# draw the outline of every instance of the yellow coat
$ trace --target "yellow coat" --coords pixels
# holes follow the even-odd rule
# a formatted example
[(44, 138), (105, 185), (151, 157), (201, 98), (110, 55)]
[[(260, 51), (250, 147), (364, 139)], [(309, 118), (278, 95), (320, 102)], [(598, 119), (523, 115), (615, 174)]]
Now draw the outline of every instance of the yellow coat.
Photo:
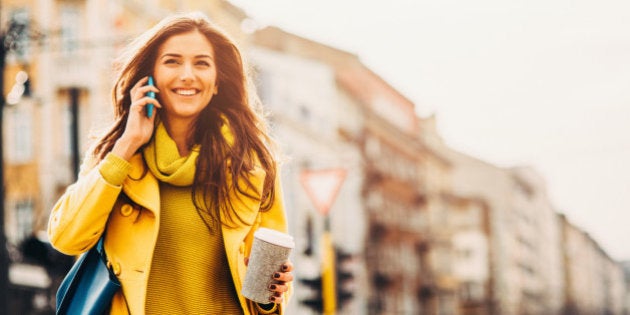
[[(131, 160), (132, 169), (121, 187), (109, 183), (102, 177), (98, 167), (89, 168), (90, 162), (84, 163), (78, 182), (69, 187), (53, 208), (48, 227), (49, 238), (55, 248), (68, 255), (79, 255), (94, 246), (107, 226), (104, 246), (112, 269), (122, 284), (122, 291), (113, 298), (111, 314), (144, 314), (147, 287), (154, 249), (156, 244), (160, 219), (160, 201), (158, 181), (148, 170), (143, 178), (145, 167), (141, 154), (135, 154)], [(222, 231), (228, 263), (240, 303), (246, 315), (258, 313), (252, 302), (244, 298), (240, 293), (246, 270), (245, 259), (249, 254), (253, 239), (253, 233), (259, 226), (287, 232), (287, 225), (279, 182), (276, 181), (276, 199), (271, 209), (265, 212), (259, 212), (260, 202), (250, 198), (233, 196), (234, 204), (246, 224), (233, 228), (223, 226)], [(261, 191), (265, 174), (262, 169), (256, 168), (251, 173), (250, 181)], [(278, 308), (283, 313), (285, 303)], [(284, 301), (288, 299), (289, 294), (285, 294)]]

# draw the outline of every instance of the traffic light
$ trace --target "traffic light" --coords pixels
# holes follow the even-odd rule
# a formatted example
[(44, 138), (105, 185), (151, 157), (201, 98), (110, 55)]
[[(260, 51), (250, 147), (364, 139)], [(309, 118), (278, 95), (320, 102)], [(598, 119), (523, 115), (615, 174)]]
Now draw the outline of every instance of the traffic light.
[(343, 305), (349, 302), (354, 296), (353, 290), (348, 285), (353, 281), (354, 277), (351, 267), (349, 263), (352, 258), (352, 254), (343, 251), (339, 248), (335, 248), (335, 253), (336, 261), (335, 265), (336, 295), (337, 308), (339, 309), (343, 308)]
[(299, 282), (307, 286), (313, 291), (313, 295), (308, 298), (300, 300), (300, 303), (310, 308), (319, 313), (323, 312), (324, 304), (323, 306), (322, 287), (322, 279), (321, 275), (317, 277), (312, 279), (304, 278), (299, 279)]

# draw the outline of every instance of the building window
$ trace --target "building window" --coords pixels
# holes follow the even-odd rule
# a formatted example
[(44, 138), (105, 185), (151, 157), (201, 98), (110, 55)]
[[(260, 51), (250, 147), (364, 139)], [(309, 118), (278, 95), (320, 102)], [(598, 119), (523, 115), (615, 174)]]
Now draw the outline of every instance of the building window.
[(474, 255), (474, 251), (472, 249), (468, 248), (461, 248), (457, 250), (457, 252), (458, 258), (462, 260), (467, 260), (472, 259)]
[(472, 302), (478, 302), (484, 300), (484, 289), (482, 283), (470, 282), (465, 282), (460, 284), (460, 297), (463, 301)]
[(11, 129), (9, 137), (11, 138), (8, 148), (7, 157), (11, 163), (20, 164), (30, 162), (33, 158), (33, 144), (32, 133), (33, 124), (31, 115), (20, 106), (16, 106), (9, 112)]
[[(62, 145), (59, 147), (60, 151), (62, 157), (66, 158), (70, 158), (72, 153), (72, 135), (71, 131), (72, 127), (72, 113), (71, 106), (66, 98), (64, 101), (62, 98), (62, 102), (60, 105), (60, 113), (61, 115), (59, 123), (60, 128)], [(69, 94), (62, 94), (62, 96), (67, 98)]]
[(438, 297), (439, 303), (438, 311), (440, 315), (445, 315), (456, 314), (456, 303), (454, 297), (455, 296), (444, 294), (443, 294)]
[(33, 220), (34, 214), (33, 207), (33, 203), (30, 199), (26, 199), (17, 202), (15, 210), (16, 215), (17, 229), (17, 239), (18, 243), (25, 239), (31, 235), (33, 231)]
[(30, 31), (29, 14), (26, 9), (19, 9), (12, 12), (10, 20), (11, 28), (17, 30), (16, 35), (13, 39), (14, 46), (12, 51), (20, 62), (26, 62), (29, 58), (29, 50), (30, 41), (29, 37)]
[(60, 10), (61, 27), (60, 31), (62, 46), (62, 53), (67, 56), (75, 53), (79, 46), (78, 37), (79, 39), (79, 32), (81, 27), (80, 12), (79, 8), (71, 4), (62, 4)]

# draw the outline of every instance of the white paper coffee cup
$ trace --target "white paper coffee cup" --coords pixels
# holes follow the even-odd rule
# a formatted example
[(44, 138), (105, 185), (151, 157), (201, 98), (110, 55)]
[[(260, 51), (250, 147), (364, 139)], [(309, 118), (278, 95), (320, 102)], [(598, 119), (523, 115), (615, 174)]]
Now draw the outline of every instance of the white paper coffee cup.
[(242, 289), (243, 296), (257, 303), (265, 304), (270, 303), (270, 297), (273, 296), (273, 292), (269, 290), (269, 286), (278, 282), (273, 279), (273, 274), (280, 271), (282, 266), (288, 259), (291, 251), (294, 247), (294, 241), (292, 236), (275, 230), (264, 228), (260, 228), (255, 233), (248, 265), (245, 278)]

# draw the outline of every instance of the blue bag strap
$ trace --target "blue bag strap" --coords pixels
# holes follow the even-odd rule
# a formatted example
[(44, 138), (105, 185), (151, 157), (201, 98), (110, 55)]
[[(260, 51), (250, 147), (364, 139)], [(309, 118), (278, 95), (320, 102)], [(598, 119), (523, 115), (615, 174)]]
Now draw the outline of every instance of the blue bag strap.
[(106, 253), (104, 247), (104, 240), (106, 235), (107, 229), (106, 227), (103, 233), (99, 239), (95, 247), (96, 250), (99, 255), (99, 257), (103, 262), (107, 263), (108, 261)]
[(98, 252), (101, 256), (104, 256), (104, 240), (106, 231), (105, 230), (99, 239), (98, 243), (96, 244), (96, 248)]

